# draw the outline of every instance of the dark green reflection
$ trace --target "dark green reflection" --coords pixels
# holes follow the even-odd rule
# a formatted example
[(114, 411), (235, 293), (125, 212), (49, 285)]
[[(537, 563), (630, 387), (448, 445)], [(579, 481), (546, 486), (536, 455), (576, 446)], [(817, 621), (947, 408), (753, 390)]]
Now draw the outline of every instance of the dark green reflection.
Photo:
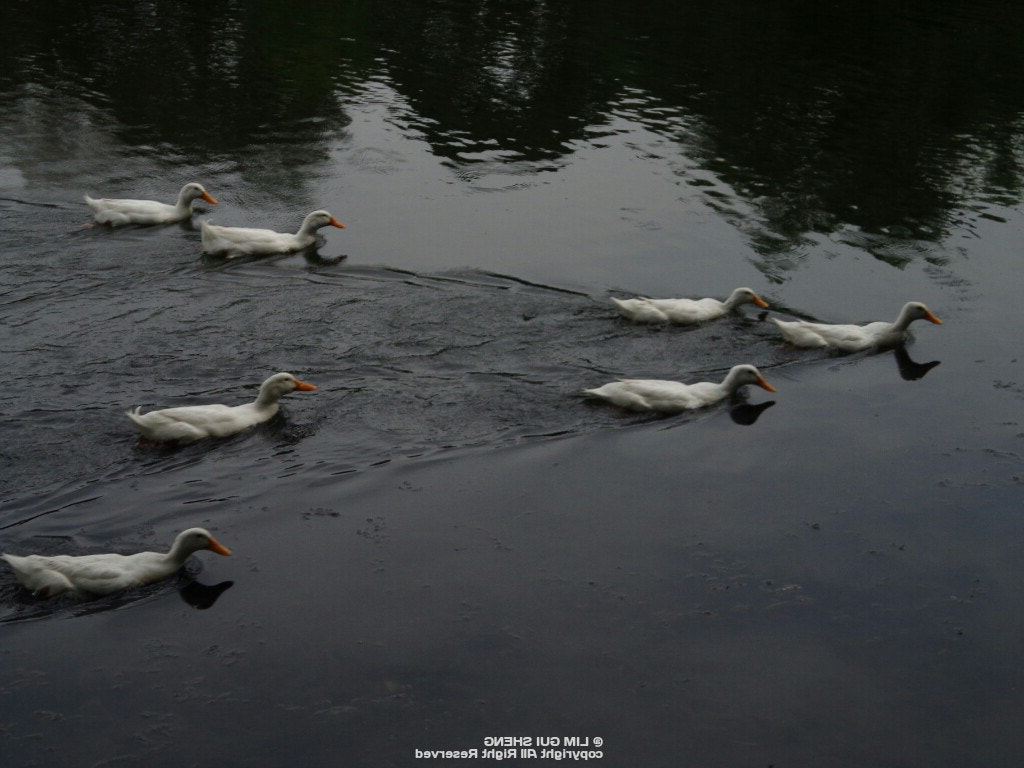
[(623, 117), (670, 138), (701, 176), (677, 168), (680, 183), (701, 186), (707, 202), (748, 232), (756, 250), (766, 255), (786, 250), (810, 232), (835, 233), (898, 267), (915, 258), (913, 249), (887, 248), (893, 238), (933, 240), (944, 233), (958, 210), (974, 205), (1012, 203), (1020, 198), (1024, 101), (1024, 5), (998, 0), (968, 4), (957, 2), (766, 3), (759, 0), (627, 3), (602, 0), (551, 3), (540, 0), (405, 0), (323, 3), (259, 2), (98, 2), (19, 5), (18, 13), (7, 15), (1, 57), (3, 106), (14, 109), (23, 97), (64, 100), (67, 108), (42, 113), (55, 121), (73, 118), (77, 98), (111, 116), (127, 145), (157, 145), (196, 159), (234, 158), (257, 150), (290, 167), (325, 161), (325, 141), (346, 127), (348, 110), (365, 100), (374, 83), (384, 81), (403, 101), (394, 118), (454, 168), (468, 168), (482, 158), (548, 167)]

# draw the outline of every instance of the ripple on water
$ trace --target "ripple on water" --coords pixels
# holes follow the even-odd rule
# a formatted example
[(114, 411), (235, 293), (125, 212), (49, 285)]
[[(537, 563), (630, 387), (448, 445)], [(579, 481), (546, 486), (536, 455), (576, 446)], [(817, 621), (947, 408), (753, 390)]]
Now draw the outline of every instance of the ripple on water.
[[(782, 360), (770, 332), (752, 315), (740, 315), (700, 328), (655, 328), (630, 325), (617, 317), (606, 295), (590, 295), (476, 271), (423, 275), (380, 269), (316, 265), (297, 257), (225, 266), (213, 272), (201, 268), (171, 269), (139, 286), (130, 267), (105, 284), (90, 282), (63, 291), (59, 324), (54, 319), (47, 296), (28, 292), (16, 310), (23, 319), (17, 348), (23, 366), (34, 371), (36, 385), (0, 394), (13, 441), (7, 448), (4, 496), (11, 499), (54, 486), (54, 467), (60, 467), (60, 481), (129, 478), (179, 465), (264, 453), (267, 442), (277, 450), (314, 442), (319, 457), (346, 471), (398, 456), (421, 455), (454, 448), (505, 444), (539, 435), (559, 435), (645, 419), (580, 401), (579, 390), (624, 375), (687, 379), (716, 378), (736, 362), (752, 362), (766, 368)], [(238, 438), (165, 452), (139, 450), (123, 411), (130, 406), (163, 407), (205, 402), (242, 403), (252, 398), (263, 378), (277, 370), (289, 370), (319, 385), (317, 393), (296, 393), (283, 400), (281, 418)], [(298, 472), (303, 461), (294, 458), (291, 467), (274, 471)]]

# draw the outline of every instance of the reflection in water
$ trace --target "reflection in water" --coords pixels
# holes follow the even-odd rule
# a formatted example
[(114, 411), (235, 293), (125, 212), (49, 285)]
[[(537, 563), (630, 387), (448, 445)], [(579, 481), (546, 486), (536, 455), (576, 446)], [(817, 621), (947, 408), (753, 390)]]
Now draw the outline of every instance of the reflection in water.
[(199, 610), (209, 609), (215, 603), (222, 593), (233, 586), (234, 581), (224, 581), (214, 585), (206, 585), (197, 581), (193, 581), (179, 589), (179, 594), (186, 603)]
[[(169, 582), (165, 581), (101, 596), (67, 592), (48, 599), (36, 598), (19, 584), (13, 583), (2, 590), (0, 602), (9, 610), (0, 619), (0, 624), (45, 618), (67, 610), (77, 616), (85, 616), (124, 608), (152, 598), (166, 591)], [(182, 600), (194, 608), (204, 610), (212, 607), (223, 593), (233, 586), (234, 582), (229, 580), (213, 585), (207, 585), (194, 580), (190, 580), (177, 590)], [(185, 569), (181, 578), (190, 578)]]
[(904, 345), (900, 345), (893, 350), (894, 357), (895, 357), (900, 375), (904, 379), (910, 381), (918, 380), (922, 378), (932, 369), (941, 363), (937, 360), (926, 363), (917, 363), (910, 358), (909, 354)]
[[(386, 40), (388, 75), (416, 113), (407, 119), (452, 166), (471, 174), (475, 166), (554, 162), (582, 143), (596, 143), (621, 115), (666, 139), (664, 161), (678, 179), (750, 237), (768, 275), (779, 280), (809, 245), (808, 233), (834, 233), (836, 245), (849, 242), (896, 267), (929, 256), (927, 244), (945, 234), (967, 192), (1017, 200), (1024, 180), (1018, 140), (1024, 92), (1007, 84), (1019, 81), (1024, 65), (1016, 52), (1024, 21), (1023, 7), (994, 2), (965, 6), (952, 0), (930, 4), (928, 16), (904, 13), (899, 6), (834, 5), (827, 8), (743, 2), (637, 6), (621, 3), (496, 3), (471, 14), (464, 2), (391, 2), (374, 31)], [(999, 83), (991, 73), (1015, 73)], [(399, 16), (419, 23), (395, 24)]]
[[(99, 0), (52, 17), (43, 6), (28, 5), (7, 19), (7, 44), (0, 48), (1, 150), (29, 179), (56, 172), (73, 156), (110, 164), (108, 152), (142, 154), (170, 168), (185, 162), (231, 170), (275, 199), (290, 198), (304, 186), (304, 175), (328, 158), (328, 141), (343, 135), (352, 112), (377, 99), (382, 81), (391, 91), (390, 119), (406, 136), (421, 138), (464, 179), (497, 168), (533, 173), (603, 139), (624, 118), (661, 138), (661, 159), (680, 185), (749, 235), (768, 277), (778, 280), (823, 239), (826, 248), (856, 247), (897, 268), (930, 255), (928, 245), (946, 233), (968, 197), (1001, 202), (1018, 200), (1024, 181), (1019, 140), (1024, 91), (1014, 86), (1024, 74), (1018, 43), (1024, 28), (1024, 6), (1002, 3), (932, 2), (927, 15), (903, 13), (900, 6), (880, 6), (867, 13), (856, 3), (817, 8), (749, 2), (644, 6), (614, 1), (547, 3), (540, 0), (479, 4), (458, 0), (393, 0), (372, 9), (347, 2), (320, 9), (313, 24), (288, 3), (224, 4), (197, 12), (192, 2), (149, 10)], [(28, 160), (51, 154), (51, 163)]]
[(817, 349), (811, 350), (798, 348), (786, 342), (782, 346), (791, 351), (797, 351), (805, 355), (805, 359), (822, 357), (844, 360), (843, 364), (852, 364), (866, 356), (892, 353), (896, 362), (900, 377), (905, 380), (912, 381), (921, 379), (930, 371), (942, 362), (937, 360), (925, 363), (918, 363), (911, 359), (905, 344), (883, 350), (872, 350), (849, 354)]
[(336, 33), (338, 7), (319, 9), (317, 24), (306, 26), (287, 3), (264, 3), (256, 14), (232, 2), (198, 12), (193, 2), (161, 6), (158, 13), (149, 5), (130, 6), (101, 0), (88, 6), (70, 6), (54, 17), (15, 14), (0, 52), (0, 102), (6, 114), (0, 121), (0, 138), (10, 145), (33, 149), (10, 155), (28, 180), (93, 166), (114, 179), (142, 157), (173, 172), (183, 164), (210, 164), (223, 171), (225, 166), (267, 188), (274, 197), (295, 196), (311, 166), (327, 158), (326, 141), (343, 131), (348, 119), (335, 96), (335, 81), (344, 69), (345, 39)]
[[(213, 255), (204, 251), (200, 255), (200, 262), (204, 268), (212, 270), (227, 269), (241, 265), (256, 262), (272, 263), (277, 260), (291, 259), (294, 253), (281, 253), (269, 255), (251, 254), (233, 256)], [(326, 267), (336, 265), (348, 258), (345, 254), (334, 257), (324, 257), (319, 252), (319, 243), (296, 253), (302, 256), (310, 268)], [(319, 240), (323, 240), (322, 236)]]
[(752, 404), (745, 402), (733, 405), (729, 410), (730, 416), (735, 423), (740, 425), (747, 426), (753, 425), (758, 419), (763, 411), (775, 405), (775, 401), (766, 401), (756, 404)]

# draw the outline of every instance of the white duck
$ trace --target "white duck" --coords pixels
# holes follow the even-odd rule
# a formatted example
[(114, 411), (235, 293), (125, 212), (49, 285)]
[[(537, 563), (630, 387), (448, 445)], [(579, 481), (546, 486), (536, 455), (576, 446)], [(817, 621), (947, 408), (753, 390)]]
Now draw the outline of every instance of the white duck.
[(715, 404), (733, 395), (743, 386), (756, 385), (770, 392), (776, 391), (761, 375), (755, 365), (735, 365), (721, 383), (701, 382), (689, 385), (674, 381), (660, 380), (625, 379), (609, 383), (597, 388), (583, 390), (584, 394), (599, 398), (625, 409), (637, 411), (649, 411), (665, 413), (677, 413), (685, 410), (696, 409)]
[(130, 224), (148, 225), (177, 222), (191, 217), (193, 200), (201, 199), (214, 206), (218, 202), (199, 183), (190, 183), (183, 186), (174, 205), (148, 200), (118, 199), (94, 199), (87, 195), (83, 198), (92, 211), (94, 219), (97, 223), (115, 226)]
[(751, 303), (765, 309), (769, 305), (749, 288), (743, 287), (734, 290), (724, 302), (713, 298), (693, 299), (653, 299), (642, 297), (627, 299), (612, 298), (623, 316), (635, 322), (667, 322), (679, 324), (696, 324), (718, 318), (735, 309), (742, 304)]
[(261, 386), (257, 398), (253, 402), (235, 406), (217, 404), (177, 407), (153, 411), (143, 414), (140, 406), (128, 411), (126, 415), (133, 421), (144, 438), (159, 442), (175, 442), (186, 443), (209, 437), (227, 437), (270, 419), (279, 411), (279, 401), (281, 397), (296, 390), (305, 391), (315, 390), (316, 386), (299, 380), (290, 373), (280, 372), (266, 379)]
[(942, 324), (940, 320), (921, 302), (908, 302), (903, 307), (895, 323), (875, 322), (861, 326), (853, 325), (815, 323), (807, 321), (783, 321), (772, 318), (786, 340), (799, 347), (826, 347), (843, 352), (854, 352), (874, 348), (884, 348), (898, 345), (904, 340), (910, 323), (922, 318), (934, 324)]
[(130, 555), (112, 554), (99, 554), (80, 556), (58, 555), (53, 556), (39, 555), (18, 556), (4, 553), (2, 557), (9, 563), (19, 581), (36, 596), (45, 598), (68, 592), (83, 594), (105, 595), (127, 588), (144, 585), (167, 578), (179, 570), (190, 555), (204, 549), (226, 556), (231, 554), (230, 550), (222, 545), (204, 528), (192, 528), (179, 533), (168, 553), (143, 552)]
[(345, 225), (340, 222), (327, 211), (317, 210), (306, 216), (298, 232), (294, 234), (280, 233), (267, 229), (240, 228), (216, 226), (204, 220), (201, 227), (201, 238), (204, 252), (212, 256), (223, 256), (227, 257), (251, 255), (261, 255), (293, 252), (307, 248), (316, 242), (316, 231), (323, 227), (330, 226), (344, 229)]

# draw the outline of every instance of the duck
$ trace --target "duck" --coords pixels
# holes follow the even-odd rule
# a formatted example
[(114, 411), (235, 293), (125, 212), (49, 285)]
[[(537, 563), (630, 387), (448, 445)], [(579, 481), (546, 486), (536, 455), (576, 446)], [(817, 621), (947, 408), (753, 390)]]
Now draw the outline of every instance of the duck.
[(747, 364), (733, 366), (721, 383), (704, 381), (688, 385), (677, 381), (649, 379), (623, 379), (595, 388), (583, 390), (583, 394), (600, 399), (627, 410), (666, 413), (677, 413), (687, 410), (697, 409), (713, 405), (735, 394), (745, 385), (756, 385), (770, 392), (776, 392), (775, 388), (766, 381), (755, 366)]
[(773, 317), (772, 321), (777, 325), (785, 339), (795, 346), (813, 348), (825, 347), (842, 352), (853, 352), (897, 346), (905, 340), (910, 323), (916, 320), (923, 319), (940, 326), (942, 322), (922, 302), (910, 301), (903, 306), (895, 322), (873, 322), (865, 325), (816, 323), (807, 321), (783, 321)]
[(185, 530), (178, 534), (169, 552), (165, 553), (146, 551), (129, 555), (115, 554), (97, 554), (81, 556), (57, 555), (51, 556), (34, 554), (21, 556), (4, 553), (2, 557), (7, 561), (20, 583), (40, 598), (48, 598), (67, 592), (79, 595), (106, 595), (128, 588), (149, 584), (166, 578), (177, 572), (192, 553), (202, 550), (209, 550), (224, 556), (230, 555), (231, 551), (215, 539), (208, 530), (196, 527)]
[(136, 426), (144, 439), (156, 442), (190, 443), (200, 439), (213, 437), (220, 438), (230, 436), (270, 419), (278, 412), (280, 398), (294, 391), (312, 391), (318, 388), (314, 385), (300, 380), (290, 373), (279, 372), (266, 379), (261, 385), (258, 396), (253, 402), (235, 406), (216, 404), (176, 407), (141, 413), (141, 406), (126, 411), (126, 415)]
[(751, 303), (761, 308), (768, 308), (768, 304), (752, 290), (746, 287), (736, 288), (724, 302), (715, 298), (692, 299), (654, 299), (643, 297), (628, 299), (611, 298), (622, 315), (635, 322), (653, 323), (658, 322), (688, 325), (697, 324), (718, 318), (744, 304)]
[(217, 200), (212, 197), (202, 185), (194, 182), (183, 185), (179, 193), (177, 201), (174, 205), (148, 200), (120, 199), (94, 199), (87, 195), (83, 196), (85, 201), (92, 211), (95, 223), (117, 226), (131, 224), (142, 225), (151, 225), (177, 222), (190, 218), (193, 212), (192, 207), (193, 200), (201, 199), (212, 205), (217, 205)]
[(296, 234), (282, 233), (267, 229), (226, 227), (214, 225), (207, 221), (203, 222), (201, 228), (201, 239), (204, 252), (212, 256), (234, 257), (238, 256), (288, 253), (304, 249), (316, 243), (316, 231), (323, 227), (332, 226), (343, 229), (346, 227), (326, 210), (317, 210), (307, 215)]

